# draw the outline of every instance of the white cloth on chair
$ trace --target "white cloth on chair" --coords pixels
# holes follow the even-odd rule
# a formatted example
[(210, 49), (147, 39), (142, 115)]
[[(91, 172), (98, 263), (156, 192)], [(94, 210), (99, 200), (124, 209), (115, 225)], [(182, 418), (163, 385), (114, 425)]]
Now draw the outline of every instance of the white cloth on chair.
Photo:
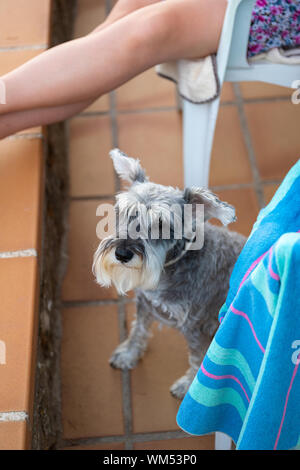
[(260, 60), (266, 60), (274, 63), (291, 65), (296, 64), (300, 64), (300, 48), (288, 49), (287, 50), (280, 48), (273, 48), (267, 52), (259, 54), (251, 58), (249, 62), (256, 62)]
[(217, 74), (215, 56), (213, 55), (203, 59), (191, 60), (186, 60), (184, 59), (166, 63), (156, 66), (156, 71), (160, 76), (171, 80), (177, 84), (179, 95), (183, 98), (189, 101), (197, 104), (206, 103), (216, 98), (219, 94), (220, 90), (220, 86)]
[[(207, 103), (218, 97), (220, 93), (220, 85), (217, 72), (216, 59), (215, 54), (202, 59), (190, 60), (183, 59), (162, 64), (156, 66), (156, 71), (159, 76), (172, 80), (177, 86), (179, 95), (186, 100), (196, 104)], [(285, 50), (278, 48), (270, 49), (267, 53), (260, 54), (249, 59), (249, 65), (253, 62), (257, 63), (260, 60), (283, 64), (300, 64), (300, 48)]]

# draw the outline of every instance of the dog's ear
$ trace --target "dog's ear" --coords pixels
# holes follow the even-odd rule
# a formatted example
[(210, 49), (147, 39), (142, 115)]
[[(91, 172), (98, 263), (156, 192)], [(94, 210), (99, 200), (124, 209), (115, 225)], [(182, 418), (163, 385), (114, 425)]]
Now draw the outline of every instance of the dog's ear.
[(225, 226), (232, 222), (236, 220), (235, 212), (235, 208), (227, 203), (220, 200), (215, 194), (208, 190), (204, 188), (199, 188), (194, 187), (185, 189), (184, 194), (184, 200), (189, 204), (204, 204), (204, 217), (205, 221), (211, 218), (216, 218), (220, 220)]
[(116, 172), (120, 178), (127, 181), (131, 183), (139, 182), (142, 183), (148, 180), (147, 179), (145, 172), (141, 166), (139, 160), (129, 157), (118, 149), (117, 148), (110, 151), (110, 155), (113, 161), (114, 167)]

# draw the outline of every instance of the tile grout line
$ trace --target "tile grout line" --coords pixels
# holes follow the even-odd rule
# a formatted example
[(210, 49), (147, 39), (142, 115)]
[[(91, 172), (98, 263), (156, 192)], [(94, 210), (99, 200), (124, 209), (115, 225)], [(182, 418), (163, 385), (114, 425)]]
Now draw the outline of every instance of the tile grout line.
[(143, 442), (148, 442), (153, 440), (162, 441), (172, 439), (190, 438), (192, 436), (185, 433), (186, 432), (179, 430), (175, 430), (177, 431), (165, 431), (159, 432), (159, 431), (140, 433), (133, 434), (132, 438), (134, 443)]
[[(121, 370), (122, 382), (122, 396), (123, 410), (124, 430), (124, 434), (125, 450), (132, 450), (132, 410), (131, 395), (130, 370)], [(127, 337), (126, 318), (125, 305), (122, 298), (120, 298), (118, 304), (118, 314), (119, 326), (120, 340), (121, 342), (125, 341)]]
[[(112, 305), (119, 304), (120, 300), (120, 299), (116, 298), (114, 299), (90, 300), (78, 300), (74, 301), (70, 300), (66, 300), (62, 302), (62, 306), (65, 308), (81, 307), (86, 306), (93, 306)], [(121, 301), (125, 304), (124, 305), (128, 303), (134, 303), (134, 299), (127, 299)]]
[(17, 422), (24, 421), (28, 422), (29, 421), (29, 417), (27, 412), (23, 411), (12, 411), (8, 412), (0, 412), (0, 422)]
[(16, 258), (21, 257), (37, 257), (38, 255), (36, 249), (27, 249), (23, 250), (11, 251), (4, 252), (0, 252), (0, 259)]
[[(159, 106), (161, 107), (146, 108), (124, 109), (120, 109), (116, 112), (121, 115), (134, 114), (144, 114), (160, 112), (164, 112), (177, 111), (177, 106)], [(243, 102), (247, 104), (265, 103), (274, 102), (279, 102), (290, 101), (290, 98), (287, 96), (269, 96), (271, 97), (243, 98)], [(76, 119), (77, 116), (83, 117), (104, 116), (109, 116), (109, 110), (105, 110), (101, 111), (84, 111), (78, 115), (69, 119)], [(233, 106), (237, 104), (236, 100), (227, 100), (220, 103), (220, 106)]]
[[(112, 144), (113, 148), (119, 147), (118, 129), (117, 118), (116, 95), (114, 90), (108, 94), (109, 98), (109, 112), (111, 127), (111, 132)], [(119, 179), (114, 169), (114, 178), (115, 194), (120, 191), (121, 188)], [(109, 14), (113, 6), (112, 4), (112, 0), (105, 0), (105, 4), (106, 16)]]
[[(119, 147), (118, 130), (117, 120), (116, 99), (116, 95), (114, 91), (113, 91), (109, 93), (110, 109), (109, 114), (111, 122), (112, 144), (113, 148), (115, 148)], [(120, 181), (114, 169), (114, 174), (115, 180), (114, 178), (115, 188), (115, 193), (119, 192), (121, 187), (120, 185)]]
[(44, 137), (42, 133), (25, 133), (21, 134), (13, 134), (9, 136), (2, 140), (14, 140), (12, 141), (19, 140), (25, 140), (40, 139), (44, 139)]
[(115, 196), (114, 194), (110, 194), (106, 195), (95, 195), (77, 196), (70, 196), (68, 197), (69, 201), (92, 201), (97, 200), (101, 201), (105, 200), (110, 199), (114, 200)]
[(266, 186), (275, 184), (280, 185), (282, 182), (282, 180), (278, 179), (269, 179), (271, 180), (267, 180), (263, 181), (263, 185), (265, 185)]
[[(177, 112), (178, 110), (176, 106), (160, 106), (162, 107), (147, 108), (125, 109), (119, 109), (115, 112), (120, 115), (128, 115), (145, 114), (160, 113), (176, 111)], [(91, 117), (98, 117), (96, 116), (102, 117), (109, 116), (111, 111), (107, 110), (108, 111), (84, 111), (77, 116), (73, 117), (69, 119), (76, 119), (78, 116), (86, 118)], [(222, 102), (220, 106), (233, 106), (237, 103), (234, 101), (226, 101)], [(114, 93), (113, 91), (109, 93)]]
[[(177, 110), (176, 106), (170, 106), (168, 107), (147, 108), (125, 109), (121, 110), (123, 109), (116, 110), (116, 113), (122, 115), (148, 114), (159, 112), (159, 113), (164, 112), (177, 111)], [(108, 111), (93, 111), (81, 112), (80, 117), (102, 116), (108, 116), (110, 113), (109, 109)], [(113, 93), (115, 92), (111, 92), (109, 93)]]
[(237, 107), (241, 127), (247, 151), (249, 161), (252, 172), (253, 180), (254, 185), (256, 194), (260, 208), (262, 208), (265, 204), (262, 182), (259, 173), (256, 160), (255, 152), (252, 143), (250, 132), (248, 126), (245, 112), (244, 107), (244, 103), (240, 89), (239, 84), (234, 82), (233, 87), (234, 93), (236, 97)]
[[(223, 185), (210, 185), (210, 189), (214, 191), (233, 190), (242, 189), (253, 188), (255, 183), (251, 182), (249, 183), (235, 183)], [(69, 196), (69, 201), (98, 201), (110, 199), (113, 200), (116, 196), (113, 194), (102, 195), (97, 195), (74, 196)], [(264, 185), (279, 184), (281, 181), (278, 179), (272, 179), (270, 180), (262, 180), (260, 184)]]
[(46, 49), (50, 46), (47, 44), (32, 44), (30, 45), (9, 46), (6, 46), (0, 47), (0, 52), (14, 51), (33, 50), (41, 50)]
[(266, 103), (279, 102), (286, 101), (290, 102), (290, 96), (286, 96), (282, 95), (283, 96), (270, 96), (251, 98), (243, 98), (243, 102), (247, 104)]
[[(142, 114), (160, 113), (163, 112), (177, 111), (177, 106), (162, 106), (160, 107), (149, 108), (123, 109), (116, 110), (119, 115)], [(247, 104), (251, 104), (275, 102), (281, 102), (290, 101), (290, 98), (287, 96), (270, 96), (272, 97), (250, 98), (243, 98), (243, 102)], [(100, 117), (109, 116), (110, 112), (109, 110), (105, 111), (84, 111), (76, 116), (73, 117), (69, 120), (76, 119), (78, 116), (87, 118), (90, 117)], [(228, 100), (220, 103), (220, 106), (232, 106), (237, 105), (237, 100)]]
[(236, 183), (225, 185), (213, 185), (209, 186), (209, 190), (210, 189), (213, 191), (218, 191), (244, 189), (252, 188), (254, 187), (253, 182), (249, 183)]
[[(155, 441), (166, 441), (172, 439), (190, 438), (191, 436), (183, 431), (177, 430), (179, 431), (159, 431), (140, 433), (135, 433), (131, 435), (132, 443)], [(117, 435), (115, 436), (107, 436), (95, 437), (72, 439), (66, 439), (62, 442), (61, 447), (71, 446), (88, 445), (116, 443), (121, 443), (125, 442), (124, 435)]]

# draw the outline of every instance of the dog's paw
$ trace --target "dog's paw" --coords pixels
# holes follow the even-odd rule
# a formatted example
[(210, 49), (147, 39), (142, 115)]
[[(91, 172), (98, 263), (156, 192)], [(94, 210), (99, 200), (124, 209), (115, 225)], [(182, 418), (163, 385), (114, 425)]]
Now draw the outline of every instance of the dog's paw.
[(191, 379), (185, 375), (184, 375), (176, 381), (174, 383), (170, 388), (170, 393), (171, 391), (172, 396), (181, 400), (183, 399), (188, 390), (190, 385), (191, 385)]
[(123, 370), (130, 369), (134, 368), (137, 364), (139, 357), (137, 357), (136, 352), (131, 350), (127, 345), (120, 344), (113, 353), (109, 361), (109, 364), (114, 368), (118, 368)]

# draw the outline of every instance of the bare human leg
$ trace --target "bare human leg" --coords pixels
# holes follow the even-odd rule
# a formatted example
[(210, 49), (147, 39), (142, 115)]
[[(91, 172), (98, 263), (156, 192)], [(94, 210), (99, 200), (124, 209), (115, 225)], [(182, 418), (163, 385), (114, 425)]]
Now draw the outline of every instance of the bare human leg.
[(95, 28), (90, 34), (97, 32), (99, 32), (102, 28), (107, 26), (113, 23), (127, 15), (139, 9), (158, 2), (162, 0), (119, 0), (116, 4), (112, 9), (103, 23)]
[(49, 50), (3, 77), (7, 92), (7, 105), (1, 105), (0, 113), (36, 108), (57, 107), (92, 100), (102, 94), (115, 88), (139, 73), (158, 63), (179, 58), (201, 57), (216, 51), (226, 7), (226, 0), (174, 0), (169, 2), (155, 3), (139, 9), (93, 34), (61, 45)]
[[(45, 125), (65, 120), (79, 113), (93, 103), (94, 99), (90, 99), (84, 101), (72, 104), (55, 107), (51, 106), (50, 107), (40, 108), (11, 112), (6, 114), (0, 115), (0, 139), (20, 131), (39, 125)], [(113, 8), (103, 23), (93, 30), (90, 34), (93, 34), (108, 26), (119, 19), (136, 10), (143, 7), (161, 0), (119, 0)]]

